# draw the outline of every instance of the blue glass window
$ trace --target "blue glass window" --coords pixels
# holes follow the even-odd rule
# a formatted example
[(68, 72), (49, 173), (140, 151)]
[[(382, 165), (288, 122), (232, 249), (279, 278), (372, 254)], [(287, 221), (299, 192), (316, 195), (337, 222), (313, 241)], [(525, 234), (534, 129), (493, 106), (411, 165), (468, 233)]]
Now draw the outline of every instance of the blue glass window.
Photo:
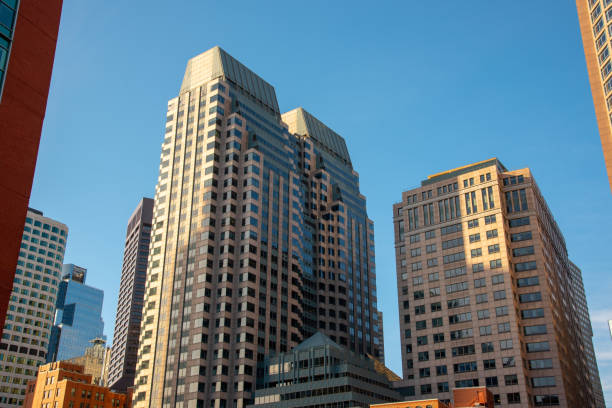
[(6, 72), (13, 34), (17, 11), (18, 0), (0, 0), (0, 96), (1, 98), (4, 82), (5, 72)]

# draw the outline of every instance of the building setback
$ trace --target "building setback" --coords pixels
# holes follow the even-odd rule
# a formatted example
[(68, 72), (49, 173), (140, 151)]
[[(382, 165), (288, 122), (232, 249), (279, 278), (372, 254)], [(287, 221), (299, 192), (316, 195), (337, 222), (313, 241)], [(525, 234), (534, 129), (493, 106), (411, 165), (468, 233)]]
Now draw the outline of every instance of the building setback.
[(577, 357), (583, 359), (583, 364), (588, 370), (590, 388), (589, 393), (594, 397), (590, 403), (597, 408), (605, 408), (605, 403), (595, 354), (592, 340), (593, 334), (582, 277), (581, 270), (570, 260), (569, 265), (571, 274), (571, 278), (573, 313), (577, 317), (578, 325), (577, 329), (581, 335), (580, 351)]
[(125, 242), (121, 280), (118, 299), (113, 342), (109, 372), (109, 383), (112, 389), (124, 392), (133, 385), (136, 368), (140, 330), (142, 319), (142, 310), (151, 233), (154, 201), (149, 198), (143, 198), (135, 209), (128, 222)]
[(24, 408), (83, 408), (87, 407), (98, 408), (131, 408), (131, 402), (128, 395), (114, 392), (92, 382), (92, 375), (86, 373), (83, 366), (65, 361), (60, 361), (42, 365), (39, 369), (36, 379), (29, 382), (25, 400)]
[(612, 190), (612, 61), (610, 57), (612, 50), (612, 27), (610, 23), (612, 16), (612, 4), (606, 0), (576, 0), (578, 14), (591, 89), (608, 177), (610, 186)]
[(257, 389), (254, 402), (249, 408), (268, 408), (327, 407), (331, 408), (356, 407), (369, 407), (371, 403), (396, 401), (401, 398), (400, 394), (391, 388), (391, 383), (400, 379), (376, 359), (351, 352), (335, 343), (322, 333), (317, 333), (288, 352), (266, 358), (263, 365), (264, 369), (263, 375), (258, 377)]
[(344, 139), (300, 107), (281, 116), (273, 87), (217, 46), (189, 61), (178, 98), (170, 99), (155, 198), (155, 209), (136, 380), (135, 405), (139, 407), (244, 407), (253, 402), (258, 361), (263, 362), (265, 355), (286, 352), (320, 330), (340, 345), (358, 353), (380, 357), (380, 324), (377, 310), (373, 228)]
[(403, 388), (418, 399), (436, 394), (442, 399), (450, 399), (449, 387), (486, 386), (495, 394), (496, 405), (529, 407), (550, 405), (595, 407), (589, 368), (579, 356), (582, 351), (583, 338), (574, 303), (579, 292), (574, 284), (576, 272), (569, 261), (564, 239), (528, 168), (509, 172), (496, 158), (430, 176), (417, 188), (403, 193), (401, 202), (393, 206), (396, 248), (398, 289), (403, 365)]
[(72, 264), (64, 264), (62, 268), (62, 279), (59, 285), (54, 323), (51, 334), (47, 362), (70, 359), (75, 357), (82, 356), (90, 345), (91, 341), (97, 338), (103, 338), (104, 323), (101, 316), (104, 295), (103, 291), (85, 284), (88, 269)]
[(4, 323), (10, 296), (23, 228), (29, 201), (52, 71), (62, 4), (62, 0), (0, 0), (0, 198), (0, 212), (1, 216), (0, 221), (0, 290), (0, 324)]
[(42, 212), (32, 209), (28, 209), (22, 236), (21, 246), (10, 299), (0, 346), (0, 364), (3, 368), (0, 374), (0, 407), (22, 406), (27, 383), (36, 376), (37, 367), (44, 363), (46, 359), (59, 285), (68, 229), (64, 224), (43, 216)]

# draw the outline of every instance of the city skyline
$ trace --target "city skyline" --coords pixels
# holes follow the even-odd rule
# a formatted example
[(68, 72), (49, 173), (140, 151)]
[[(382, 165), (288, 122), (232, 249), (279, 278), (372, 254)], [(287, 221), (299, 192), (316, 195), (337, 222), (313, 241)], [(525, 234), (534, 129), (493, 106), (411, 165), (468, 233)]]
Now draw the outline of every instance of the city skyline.
[[(365, 119), (358, 116), (351, 116), (346, 110), (342, 110), (337, 114), (334, 107), (324, 100), (320, 105), (313, 100), (305, 106), (316, 115), (326, 119), (331, 118), (330, 123), (332, 128), (341, 130), (341, 133), (346, 137), (349, 150), (351, 153), (355, 152), (355, 157), (353, 161), (358, 164), (358, 170), (360, 171), (361, 181), (362, 185), (361, 187), (364, 193), (368, 198), (369, 203), (374, 202), (374, 213), (371, 215), (375, 222), (375, 226), (377, 233), (376, 240), (377, 252), (380, 259), (382, 255), (389, 257), (389, 243), (393, 240), (389, 236), (390, 227), (386, 224), (390, 223), (389, 215), (384, 213), (384, 206), (388, 205), (390, 194), (382, 192), (383, 188), (387, 189), (393, 193), (397, 194), (397, 191), (403, 191), (407, 187), (406, 183), (410, 183), (413, 178), (417, 175), (425, 173), (429, 174), (449, 168), (462, 163), (469, 162), (471, 158), (475, 161), (484, 157), (488, 157), (496, 155), (503, 157), (504, 161), (513, 168), (527, 167), (528, 166), (532, 168), (538, 180), (546, 198), (553, 207), (558, 207), (553, 210), (554, 214), (559, 214), (559, 222), (570, 226), (566, 228), (564, 225), (563, 229), (568, 240), (574, 240), (578, 242), (578, 245), (568, 245), (571, 250), (578, 254), (570, 254), (577, 264), (583, 268), (584, 279), (587, 290), (587, 298), (591, 312), (599, 313), (603, 313), (605, 309), (604, 297), (601, 288), (599, 291), (595, 288), (598, 276), (604, 279), (604, 283), (610, 284), (605, 279), (604, 271), (606, 264), (603, 258), (595, 258), (592, 260), (587, 260), (591, 244), (590, 241), (587, 245), (588, 238), (594, 233), (599, 236), (602, 236), (604, 240), (609, 236), (603, 227), (609, 223), (609, 217), (607, 217), (605, 208), (609, 206), (609, 199), (599, 192), (601, 189), (605, 194), (605, 189), (600, 188), (602, 184), (601, 181), (602, 177), (603, 163), (599, 146), (589, 147), (588, 154), (585, 153), (584, 146), (580, 146), (573, 151), (578, 155), (569, 157), (562, 150), (559, 146), (570, 146), (569, 134), (581, 135), (578, 140), (590, 146), (592, 145), (588, 142), (593, 135), (597, 136), (596, 133), (589, 133), (589, 137), (582, 135), (582, 131), (578, 132), (577, 129), (584, 128), (595, 129), (592, 110), (592, 101), (589, 101), (588, 89), (581, 94), (580, 102), (588, 101), (590, 105), (579, 106), (582, 110), (580, 111), (581, 117), (587, 116), (583, 121), (581, 118), (580, 126), (576, 125), (571, 125), (559, 115), (550, 115), (549, 111), (536, 104), (535, 107), (536, 111), (544, 114), (544, 118), (539, 120), (545, 122), (547, 117), (552, 118), (561, 119), (560, 122), (568, 129), (565, 133), (561, 131), (559, 124), (553, 126), (551, 123), (546, 122), (546, 126), (535, 126), (534, 129), (527, 129), (523, 127), (518, 127), (514, 124), (508, 124), (512, 128), (514, 125), (515, 130), (523, 130), (524, 133), (518, 132), (512, 136), (518, 138), (519, 141), (529, 141), (530, 143), (524, 146), (531, 146), (528, 150), (528, 155), (523, 159), (519, 159), (518, 148), (508, 143), (502, 143), (493, 139), (481, 138), (479, 139), (477, 135), (480, 131), (481, 135), (486, 130), (491, 130), (494, 134), (497, 132), (507, 135), (508, 130), (501, 130), (493, 126), (489, 129), (488, 122), (476, 122), (474, 127), (467, 126), (464, 122), (459, 121), (462, 127), (457, 128), (458, 139), (463, 137), (469, 147), (475, 150), (468, 153), (467, 149), (459, 147), (459, 144), (448, 138), (444, 139), (446, 147), (440, 151), (436, 150), (438, 157), (430, 157), (427, 162), (422, 159), (416, 160), (406, 160), (407, 158), (412, 159), (409, 147), (405, 151), (406, 159), (394, 152), (388, 152), (382, 148), (383, 144), (379, 143), (369, 146), (367, 142), (368, 134), (365, 130), (370, 132), (374, 131), (379, 132), (388, 132), (391, 136), (391, 130), (388, 124), (372, 119), (372, 122), (380, 124), (380, 128), (369, 126), (364, 127), (364, 131), (359, 130), (359, 126), (363, 126), (366, 122)], [(124, 221), (129, 215), (130, 207), (134, 205), (139, 196), (147, 195), (151, 194), (154, 177), (151, 176), (155, 171), (150, 170), (155, 167), (155, 162), (159, 154), (158, 147), (156, 152), (150, 145), (159, 146), (159, 140), (158, 136), (163, 125), (163, 120), (158, 113), (164, 109), (159, 107), (164, 105), (164, 101), (168, 99), (172, 95), (168, 90), (177, 85), (171, 81), (167, 81), (171, 83), (165, 83), (160, 86), (168, 92), (165, 96), (160, 96), (153, 100), (149, 97), (147, 104), (147, 109), (150, 109), (149, 115), (153, 118), (153, 122), (158, 124), (154, 126), (149, 123), (145, 127), (145, 131), (146, 137), (135, 139), (142, 141), (148, 140), (145, 150), (150, 151), (146, 154), (139, 154), (144, 158), (146, 155), (147, 159), (143, 159), (140, 163), (148, 163), (144, 167), (150, 169), (141, 171), (137, 177), (150, 180), (147, 182), (136, 182), (136, 178), (130, 183), (121, 184), (124, 186), (130, 186), (140, 191), (129, 198), (131, 202), (130, 206), (120, 204), (126, 199), (119, 199), (114, 202), (108, 202), (108, 200), (104, 200), (108, 206), (112, 209), (112, 217), (120, 218)], [(268, 74), (265, 70), (275, 72), (273, 65), (266, 65), (263, 61), (243, 47), (241, 47), (235, 39), (231, 38), (220, 37), (212, 43), (202, 44), (202, 40), (190, 42), (189, 49), (178, 49), (178, 55), (172, 56), (173, 64), (177, 66), (179, 71), (181, 70), (180, 66), (183, 61), (194, 56), (218, 42), (223, 46), (224, 44), (230, 52), (245, 62), (245, 64), (252, 68), (258, 73), (260, 65), (264, 67), (262, 71), (265, 77), (274, 79), (276, 73)], [(584, 226), (589, 222), (586, 218), (579, 218), (575, 221), (570, 220), (574, 215), (575, 208), (563, 200), (563, 196), (562, 189), (558, 188), (560, 183), (554, 181), (561, 177), (567, 183), (572, 183), (572, 191), (574, 186), (578, 186), (578, 180), (581, 180), (581, 184), (578, 188), (582, 197), (589, 197), (591, 201), (596, 204), (592, 210), (599, 221), (597, 225)], [(581, 49), (575, 45), (581, 46), (579, 36), (576, 36), (577, 28), (577, 20), (574, 9), (574, 15), (569, 14), (569, 17), (563, 17), (563, 23), (566, 24), (564, 34), (560, 38), (566, 40), (571, 37), (574, 42), (572, 57), (572, 61), (574, 61), (574, 56), (578, 56), (578, 62), (583, 65), (577, 65), (581, 69), (577, 71), (573, 70), (573, 66), (564, 68), (572, 73), (579, 72), (583, 79), (581, 86), (588, 85), (586, 74), (584, 67), (584, 55), (580, 56)], [(45, 208), (45, 212), (49, 211), (43, 200), (44, 196), (49, 193), (46, 189), (56, 186), (55, 182), (45, 183), (44, 187), (41, 183), (49, 177), (45, 172), (42, 176), (40, 167), (37, 171), (37, 180), (33, 194), (33, 204)], [(399, 338), (398, 329), (392, 324), (387, 323), (385, 328), (386, 340), (386, 348), (387, 356), (392, 358), (397, 355), (399, 348)], [(330, 77), (328, 78), (338, 82), (335, 84), (329, 81), (322, 83), (320, 87), (317, 86), (317, 91), (322, 92), (329, 98), (332, 96), (330, 92), (338, 88), (343, 91), (347, 91), (347, 88), (339, 78), (337, 69), (331, 69), (328, 73)], [(69, 248), (68, 256), (67, 260), (72, 262), (84, 264), (92, 264), (86, 257), (92, 252), (76, 250), (80, 245), (71, 240), (69, 245), (74, 245), (75, 249)], [(396, 163), (399, 168), (396, 174), (402, 174), (401, 178), (398, 177), (396, 181), (392, 183), (395, 186), (391, 188), (388, 180), (381, 180), (386, 177), (385, 173), (375, 168), (383, 168), (386, 163)], [(379, 283), (379, 290), (381, 285), (394, 284), (394, 279), (392, 266), (389, 262), (385, 262), (378, 266), (380, 272), (379, 273), (385, 280)], [(283, 82), (287, 80), (283, 75), (279, 75), (277, 80), (281, 83), (275, 83), (277, 89), (281, 88), (282, 83), (283, 92), (290, 92), (295, 96), (291, 96), (287, 99), (291, 104), (299, 95), (307, 93), (306, 92), (295, 90)], [(394, 306), (393, 301), (390, 295), (388, 303), (386, 298), (382, 302), (382, 310), (385, 314), (385, 322), (392, 322), (396, 317), (398, 313), (393, 310)], [(423, 143), (415, 139), (423, 136), (423, 133), (419, 133), (418, 130), (424, 130), (409, 126), (412, 132), (417, 131), (417, 133), (412, 135), (408, 132), (400, 130), (392, 130), (398, 132), (411, 143)], [(534, 121), (528, 110), (523, 108), (519, 108), (511, 104), (507, 106), (517, 110), (515, 111), (510, 110), (515, 121), (522, 116), (525, 116), (531, 120), (533, 126)], [(536, 160), (536, 153), (531, 152), (551, 151), (546, 149), (552, 149), (560, 159), (556, 160), (543, 160), (545, 161)], [(53, 116), (50, 112), (47, 119), (51, 119), (51, 124), (47, 124), (45, 128), (45, 132), (51, 132), (55, 131), (58, 136), (61, 129), (52, 123), (58, 117), (58, 110), (54, 108)], [(112, 294), (116, 293), (116, 288), (118, 284), (118, 279), (115, 279), (117, 282), (109, 285), (107, 282), (104, 282), (108, 289), (107, 303), (113, 304), (113, 300), (117, 298)], [(94, 262), (101, 265), (110, 264), (116, 264), (121, 261), (101, 259), (100, 255), (93, 255)], [(387, 78), (382, 78), (382, 85), (375, 88), (385, 93), (386, 97), (389, 97), (389, 82)], [(82, 237), (86, 237), (90, 236), (85, 227), (86, 226), (85, 219), (76, 222), (76, 228), (81, 230)], [(100, 169), (95, 159), (91, 162), (92, 168), (84, 171), (88, 174), (99, 174)], [(42, 167), (51, 170), (48, 174), (55, 174), (55, 177), (63, 173), (53, 169), (53, 164), (49, 168), (49, 163), (45, 163), (43, 159)], [(119, 229), (113, 233), (108, 234), (109, 228), (115, 224), (115, 221), (110, 221), (105, 231), (107, 237), (116, 236), (120, 236)], [(157, 83), (166, 82), (163, 80), (159, 78), (170, 78), (175, 69), (167, 71), (156, 79)], [(74, 92), (70, 87), (58, 95), (56, 88), (52, 88), (52, 98), (61, 98), (65, 92)], [(70, 211), (70, 205), (66, 206), (66, 209), (60, 209), (57, 204), (51, 204), (55, 215), (57, 211), (66, 212)], [(96, 219), (106, 223), (111, 217), (111, 213), (102, 215), (96, 215)], [(357, 68), (352, 68), (348, 72), (348, 78), (355, 80), (358, 70)], [(457, 114), (446, 112), (445, 114), (449, 121), (458, 121)], [(513, 13), (514, 9), (507, 5), (509, 13), (508, 19), (517, 18), (519, 14)], [(411, 118), (407, 112), (394, 118), (403, 121)], [(110, 168), (108, 176), (104, 176), (101, 180), (103, 185), (108, 182), (106, 177), (109, 177), (116, 171)], [(462, 154), (454, 155), (448, 151), (453, 151), (464, 152), (468, 155), (469, 159), (460, 156)], [(112, 327), (112, 316), (109, 317), (107, 311), (105, 318), (108, 327)], [(82, 216), (77, 210), (70, 215), (76, 220), (80, 220)], [(131, 125), (130, 121), (126, 122), (122, 116), (119, 116), (120, 123), (126, 125), (129, 130)], [(434, 129), (429, 132), (433, 132), (442, 130), (439, 124), (430, 123)], [(359, 164), (368, 162), (369, 161), (376, 164), (362, 169)], [(542, 138), (549, 143), (541, 142), (534, 138), (535, 133), (539, 133)], [(401, 139), (391, 138), (388, 146), (393, 143), (404, 143)], [(354, 109), (353, 112), (366, 112), (369, 108), (362, 106), (358, 109)], [(539, 86), (544, 86), (551, 91), (550, 82), (544, 81)], [(529, 19), (522, 24), (526, 24), (528, 29), (532, 29), (532, 20)], [(501, 36), (503, 40), (506, 41), (506, 45), (516, 45), (511, 41), (506, 37)], [(595, 329), (596, 333), (601, 331), (601, 324), (598, 319)], [(493, 118), (501, 119), (497, 111), (493, 110), (491, 113)], [(330, 55), (325, 56), (331, 61), (339, 61), (342, 59), (339, 56), (332, 59)], [(284, 64), (291, 64), (291, 67), (297, 67), (298, 63), (293, 61), (289, 62), (285, 61)], [(269, 54), (266, 56), (271, 57), (271, 62), (278, 61), (278, 55), (272, 56)], [(58, 47), (59, 57), (61, 53), (66, 51), (62, 48), (62, 41)], [(59, 71), (53, 81), (57, 81), (57, 76), (65, 75), (66, 71)], [(466, 61), (459, 60), (460, 66), (466, 69)], [(566, 12), (572, 11), (571, 8), (563, 6), (561, 8)], [(498, 152), (503, 148), (511, 152), (502, 154)], [(559, 103), (565, 103), (566, 108), (569, 108), (566, 100), (562, 98)], [(533, 107), (533, 101), (526, 101), (525, 105)], [(120, 269), (114, 268), (106, 268), (113, 271), (117, 274)], [(68, 13), (75, 12), (69, 8), (70, 4), (67, 2), (67, 9)], [(372, 69), (371, 61), (365, 64), (368, 69)], [(415, 6), (416, 11), (423, 11), (422, 6)], [(528, 95), (524, 89), (520, 87), (518, 89), (523, 92), (523, 96)], [(408, 78), (401, 78), (403, 82), (411, 83)], [(69, 220), (65, 220), (67, 225), (72, 226), (73, 222)], [(309, 77), (302, 71), (300, 77), (305, 78)], [(419, 115), (420, 110), (413, 110), (414, 115)], [(570, 165), (561, 166), (558, 162), (568, 163)], [(430, 102), (426, 96), (424, 99), (426, 105)], [(69, 179), (78, 182), (78, 178), (69, 177)], [(107, 244), (102, 244), (107, 248), (114, 248), (117, 246), (107, 246)], [(491, 12), (491, 8), (485, 8), (484, 12)], [(106, 334), (110, 339), (112, 334), (107, 331)], [(510, 51), (516, 53), (517, 50), (511, 47)], [(500, 83), (509, 83), (506, 78)], [(422, 91), (417, 85), (413, 85), (417, 90)], [(348, 92), (349, 98), (356, 96)], [(478, 141), (487, 142), (479, 146)], [(382, 156), (383, 160), (371, 156)], [(569, 91), (576, 92), (570, 85)], [(74, 80), (78, 81), (82, 79), (77, 76)], [(475, 135), (469, 130), (476, 129)], [(379, 108), (374, 108), (378, 114), (383, 114), (377, 110)], [(349, 124), (350, 120), (354, 120), (355, 124)], [(424, 53), (424, 49), (418, 48), (421, 53)], [(468, 134), (474, 139), (464, 137)], [(473, 76), (468, 76), (471, 80), (475, 80)], [(350, 107), (351, 100), (346, 102)], [(480, 105), (480, 109), (484, 109), (484, 105)], [(104, 141), (101, 146), (104, 151)], [(365, 44), (367, 46), (371, 48), (371, 44)], [(567, 85), (564, 87), (567, 92), (568, 87)], [(295, 106), (288, 106), (289, 110)], [(45, 138), (43, 135), (43, 145), (45, 142)], [(87, 195), (93, 194), (93, 191), (86, 194)], [(308, 66), (312, 69), (312, 65), (305, 64)], [(319, 71), (318, 75), (325, 74)], [(116, 250), (109, 253), (115, 253), (116, 258)], [(596, 307), (593, 307), (593, 302), (595, 302)], [(492, 94), (484, 94), (490, 97)], [(396, 109), (392, 105), (390, 109)], [(151, 187), (143, 187), (148, 184)], [(71, 234), (74, 234), (74, 230), (71, 230)], [(602, 373), (602, 379), (606, 377)], [(560, 50), (556, 48), (555, 49), (558, 53)], [(68, 27), (68, 30), (75, 27)], [(478, 143), (471, 143), (472, 140)], [(328, 28), (324, 23), (324, 28)], [(226, 45), (227, 41), (231, 45)], [(251, 60), (256, 61), (251, 64)], [(518, 73), (523, 73), (519, 69)], [(418, 108), (416, 104), (413, 108)], [(549, 142), (554, 139), (554, 143)], [(392, 149), (397, 151), (402, 149)], [(121, 156), (121, 152), (116, 153)], [(410, 164), (412, 162), (416, 163), (414, 165)], [(111, 191), (109, 195), (114, 195)], [(398, 371), (397, 367), (392, 367)], [(538, 68), (531, 67), (533, 70)], [(564, 137), (559, 138), (560, 134)], [(79, 163), (77, 159), (76, 166)], [(321, 76), (326, 79), (325, 75)], [(60, 111), (59, 117), (62, 116)], [(546, 28), (551, 29), (547, 25)], [(424, 55), (429, 56), (429, 54), (423, 54)], [(413, 96), (416, 94), (408, 94)], [(455, 106), (452, 110), (456, 110)], [(381, 119), (385, 116), (381, 115)], [(39, 186), (39, 190), (35, 189)], [(567, 16), (567, 13), (562, 16)], [(571, 32), (568, 35), (567, 31)], [(454, 95), (451, 91), (451, 96)], [(148, 172), (148, 175), (143, 175)], [(47, 144), (49, 142), (47, 137)], [(488, 146), (485, 148), (482, 146)], [(121, 215), (116, 214), (121, 213)], [(75, 259), (70, 258), (75, 257)]]

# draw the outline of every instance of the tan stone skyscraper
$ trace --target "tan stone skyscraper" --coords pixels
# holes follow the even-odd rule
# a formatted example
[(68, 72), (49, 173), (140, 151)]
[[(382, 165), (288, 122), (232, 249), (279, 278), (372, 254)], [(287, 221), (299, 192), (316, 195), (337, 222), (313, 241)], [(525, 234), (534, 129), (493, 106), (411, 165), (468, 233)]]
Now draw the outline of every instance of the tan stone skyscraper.
[(610, 57), (612, 50), (612, 0), (576, 0), (577, 7), (585, 54), (593, 99), (609, 182), (612, 189), (612, 58)]
[(264, 377), (257, 364), (269, 355), (287, 351), (319, 330), (349, 350), (381, 357), (381, 326), (376, 301), (373, 224), (367, 217), (365, 202), (344, 139), (300, 107), (281, 116), (273, 87), (217, 46), (189, 61), (179, 95), (168, 103), (166, 131), (162, 147), (159, 176), (156, 192), (134, 397), (135, 407), (242, 407), (252, 402), (257, 378)]
[(585, 327), (590, 326), (579, 270), (569, 261), (564, 239), (528, 168), (509, 172), (496, 158), (430, 176), (417, 188), (403, 193), (401, 202), (393, 206), (396, 248), (399, 310), (402, 341), (403, 385), (408, 393), (418, 398), (427, 398), (431, 393), (450, 400), (449, 390), (455, 387), (488, 386), (495, 395), (496, 405), (530, 407), (557, 405), (565, 407), (599, 407), (596, 362), (583, 354), (592, 344)]

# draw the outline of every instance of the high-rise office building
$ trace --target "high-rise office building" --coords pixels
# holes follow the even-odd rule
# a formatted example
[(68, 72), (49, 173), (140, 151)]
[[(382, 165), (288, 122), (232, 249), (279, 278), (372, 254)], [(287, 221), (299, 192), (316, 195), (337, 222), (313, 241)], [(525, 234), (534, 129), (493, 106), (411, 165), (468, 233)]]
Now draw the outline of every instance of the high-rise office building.
[(570, 260), (569, 264), (571, 275), (572, 295), (570, 299), (573, 305), (572, 311), (577, 319), (579, 333), (581, 334), (580, 351), (577, 357), (583, 359), (583, 367), (588, 368), (589, 382), (591, 388), (589, 392), (593, 397), (590, 405), (597, 408), (605, 408), (605, 402), (592, 340), (593, 334), (582, 277), (582, 271)]
[(449, 388), (487, 385), (496, 396), (496, 405), (529, 407), (550, 405), (595, 407), (588, 367), (579, 356), (583, 342), (580, 320), (588, 321), (588, 315), (577, 316), (574, 312), (574, 299), (580, 291), (574, 285), (576, 273), (568, 259), (564, 238), (535, 182), (529, 169), (508, 171), (496, 158), (430, 176), (417, 188), (403, 193), (401, 202), (393, 206), (403, 367), (403, 387), (418, 398), (436, 394), (450, 400)]
[(610, 57), (612, 50), (612, 3), (608, 0), (576, 0), (579, 20), (592, 94), (609, 182), (612, 189), (612, 61)]
[(103, 338), (104, 323), (101, 316), (104, 296), (104, 291), (85, 284), (88, 269), (72, 264), (64, 264), (62, 270), (62, 279), (60, 283), (56, 304), (56, 309), (47, 358), (47, 362), (71, 359), (75, 357), (82, 356), (90, 345), (91, 340), (98, 338)]
[(128, 387), (133, 387), (137, 359), (142, 313), (143, 302), (152, 223), (154, 201), (149, 198), (143, 198), (129, 219), (127, 229), (120, 286), (118, 300), (110, 367), (109, 368), (109, 384), (112, 389), (126, 392)]
[(380, 325), (377, 308), (373, 224), (367, 216), (364, 196), (359, 193), (358, 174), (354, 172), (344, 139), (300, 107), (281, 116), (273, 87), (217, 46), (189, 61), (179, 95), (169, 101), (155, 202), (155, 210), (136, 378), (135, 405), (139, 407), (244, 407), (252, 402), (257, 377), (265, 356), (288, 351), (318, 330), (353, 352), (380, 357)]
[(100, 386), (109, 387), (108, 380), (108, 369), (110, 362), (111, 349), (106, 346), (106, 341), (101, 338), (96, 338), (91, 341), (91, 346), (87, 347), (84, 354), (81, 356), (66, 360), (67, 362), (80, 365), (84, 367), (84, 373), (92, 375), (92, 383)]
[(0, 365), (3, 369), (0, 373), (0, 407), (22, 406), (28, 380), (35, 378), (38, 365), (45, 363), (59, 285), (68, 229), (64, 224), (43, 216), (42, 212), (29, 208), (23, 228), (21, 245), (10, 299), (0, 346)]
[(40, 137), (45, 113), (62, 7), (62, 0), (0, 0), (0, 198), (0, 231), (0, 329), (4, 322), (11, 293), (14, 275), (34, 174)]

